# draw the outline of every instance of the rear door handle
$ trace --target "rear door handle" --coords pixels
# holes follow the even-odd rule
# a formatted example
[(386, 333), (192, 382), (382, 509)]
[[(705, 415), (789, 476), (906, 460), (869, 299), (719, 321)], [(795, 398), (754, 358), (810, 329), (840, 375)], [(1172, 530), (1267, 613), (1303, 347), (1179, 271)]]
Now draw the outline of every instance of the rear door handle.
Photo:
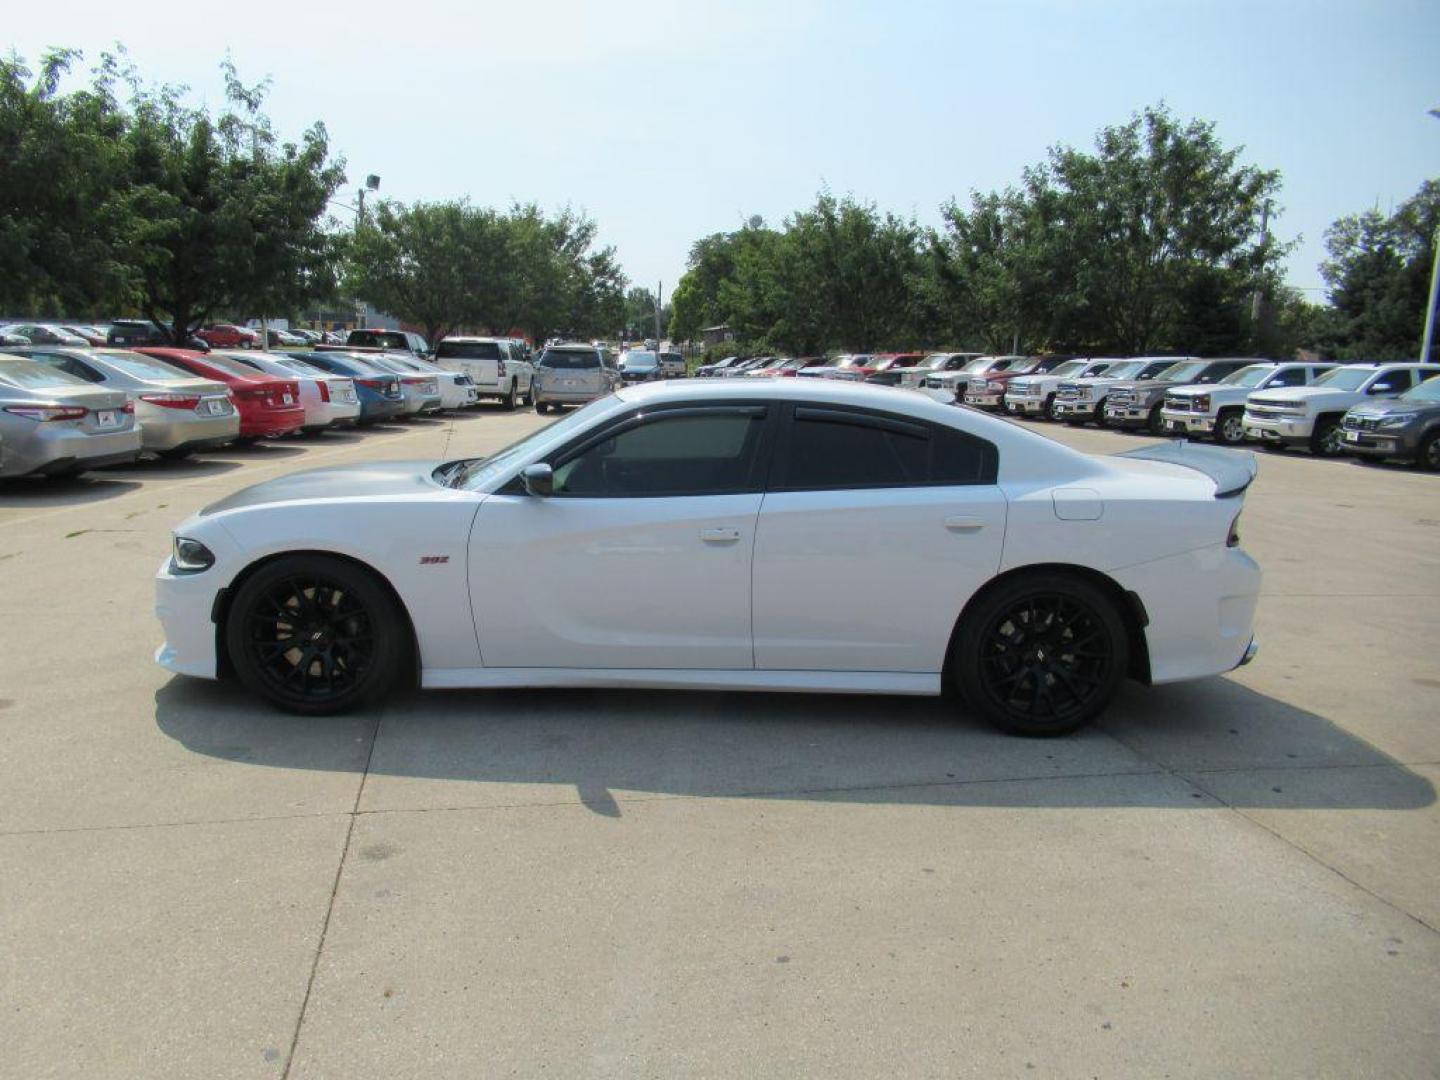
[(740, 529), (731, 527), (713, 527), (700, 530), (701, 539), (707, 543), (730, 543), (739, 541), (741, 536)]
[(945, 519), (944, 524), (947, 530), (958, 532), (973, 531), (981, 529), (985, 526), (985, 521), (975, 516), (963, 515), (952, 515)]

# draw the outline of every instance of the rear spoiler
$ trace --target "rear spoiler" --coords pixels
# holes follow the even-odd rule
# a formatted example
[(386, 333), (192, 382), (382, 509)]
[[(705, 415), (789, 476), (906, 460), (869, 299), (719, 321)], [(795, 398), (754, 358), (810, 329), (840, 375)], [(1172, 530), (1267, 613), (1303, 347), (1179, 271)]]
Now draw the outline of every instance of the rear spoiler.
[(1157, 461), (1180, 465), (1202, 473), (1214, 481), (1216, 485), (1215, 498), (1226, 498), (1239, 495), (1245, 491), (1257, 475), (1258, 467), (1254, 453), (1209, 446), (1196, 445), (1183, 440), (1173, 440), (1121, 453), (1114, 456)]

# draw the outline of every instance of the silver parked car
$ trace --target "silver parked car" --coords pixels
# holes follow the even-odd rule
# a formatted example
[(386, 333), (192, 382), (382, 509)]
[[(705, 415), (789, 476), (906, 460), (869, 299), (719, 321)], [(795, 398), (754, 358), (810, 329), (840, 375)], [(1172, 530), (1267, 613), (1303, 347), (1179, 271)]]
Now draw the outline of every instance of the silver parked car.
[(135, 423), (134, 413), (123, 391), (102, 389), (50, 366), (26, 358), (0, 355), (0, 478), (36, 474), (58, 476), (73, 475), (87, 469), (136, 460), (141, 450), (141, 434)]
[(468, 407), (477, 403), (478, 397), (476, 386), (466, 372), (439, 368), (433, 361), (416, 359), (412, 356), (389, 352), (386, 357), (391, 363), (416, 374), (435, 378), (440, 397), (442, 410)]
[(532, 386), (532, 397), (537, 413), (546, 413), (552, 406), (584, 404), (610, 393), (619, 382), (619, 374), (609, 361), (605, 351), (588, 345), (566, 345), (547, 347), (538, 361)]
[(437, 375), (418, 373), (405, 364), (400, 362), (397, 356), (381, 353), (365, 353), (352, 354), (363, 357), (366, 363), (399, 376), (404, 399), (403, 416), (413, 416), (418, 414), (440, 412), (443, 406)]
[(239, 435), (240, 418), (225, 384), (183, 373), (171, 365), (151, 357), (123, 349), (84, 349), (38, 346), (14, 351), (89, 383), (124, 392), (134, 410), (144, 450), (164, 457), (182, 457), (194, 451), (217, 447), (234, 441)]

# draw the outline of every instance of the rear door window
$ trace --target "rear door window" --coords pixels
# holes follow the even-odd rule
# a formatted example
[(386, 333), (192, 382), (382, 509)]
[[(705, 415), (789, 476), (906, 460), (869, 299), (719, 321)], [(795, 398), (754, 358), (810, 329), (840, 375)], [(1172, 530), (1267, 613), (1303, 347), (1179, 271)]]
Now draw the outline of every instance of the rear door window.
[(885, 414), (862, 412), (822, 406), (796, 406), (788, 427), (788, 445), (780, 458), (779, 475), (771, 486), (778, 490), (832, 490), (995, 483), (998, 464), (997, 448), (986, 440), (952, 429)]

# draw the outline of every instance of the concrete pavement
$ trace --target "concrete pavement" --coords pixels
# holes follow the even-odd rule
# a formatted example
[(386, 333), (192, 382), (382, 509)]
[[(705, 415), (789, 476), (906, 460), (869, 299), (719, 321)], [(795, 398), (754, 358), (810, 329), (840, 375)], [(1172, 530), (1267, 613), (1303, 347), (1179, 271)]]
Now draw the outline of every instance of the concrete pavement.
[[(151, 578), (176, 520), (237, 487), (294, 469), (339, 462), (487, 452), (542, 421), (489, 410), (456, 418), (208, 455), (193, 462), (114, 470), (77, 483), (0, 487), (0, 1030), (3, 1076), (1158, 1076), (1433, 1076), (1440, 1056), (1440, 717), (1438, 476), (1292, 455), (1265, 455), (1240, 531), (1267, 573), (1257, 662), (1225, 678), (1153, 690), (1129, 687), (1103, 724), (1072, 739), (1036, 742), (1001, 737), (933, 700), (574, 691), (408, 694), (376, 714), (304, 721), (267, 711), (232, 688), (170, 677), (152, 664)], [(1096, 452), (1137, 446), (1136, 437), (1044, 426), (1046, 433)]]

